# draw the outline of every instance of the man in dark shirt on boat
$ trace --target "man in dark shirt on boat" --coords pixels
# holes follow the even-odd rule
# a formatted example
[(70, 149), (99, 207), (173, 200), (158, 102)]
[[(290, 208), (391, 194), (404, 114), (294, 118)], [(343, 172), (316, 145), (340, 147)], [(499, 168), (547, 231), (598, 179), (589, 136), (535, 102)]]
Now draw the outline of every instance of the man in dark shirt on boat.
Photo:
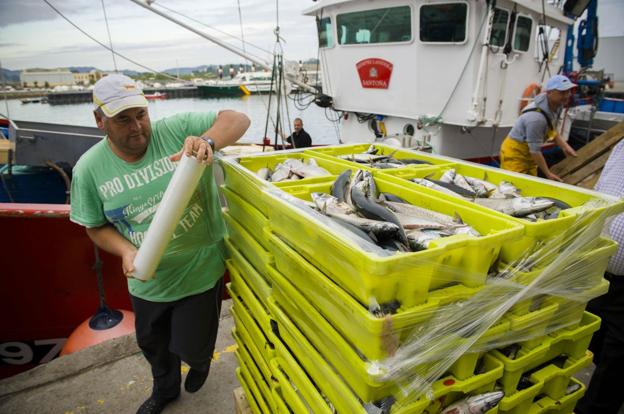
[(291, 144), (296, 148), (300, 148), (311, 147), (312, 143), (310, 135), (303, 129), (303, 121), (299, 118), (295, 118), (294, 123), (294, 131), (291, 136), (287, 137), (287, 142)]
[[(134, 310), (137, 342), (151, 366), (153, 379), (152, 395), (139, 407), (138, 414), (157, 414), (180, 395), (181, 359), (191, 367), (184, 384), (185, 391), (193, 393), (199, 390), (207, 378), (216, 340), (222, 295), (225, 251), (223, 240), (225, 229), (212, 168), (213, 151), (235, 143), (250, 125), (246, 115), (232, 111), (178, 114), (152, 123), (149, 118), (147, 101), (135, 82), (123, 75), (114, 74), (99, 80), (93, 90), (96, 123), (106, 134), (105, 138), (83, 154), (73, 170), (70, 219), (86, 228), (87, 234), (97, 246), (121, 258)], [(135, 257), (176, 168), (176, 164), (183, 152), (209, 164), (176, 229), (176, 234), (169, 243), (152, 278), (146, 281), (133, 279)]]

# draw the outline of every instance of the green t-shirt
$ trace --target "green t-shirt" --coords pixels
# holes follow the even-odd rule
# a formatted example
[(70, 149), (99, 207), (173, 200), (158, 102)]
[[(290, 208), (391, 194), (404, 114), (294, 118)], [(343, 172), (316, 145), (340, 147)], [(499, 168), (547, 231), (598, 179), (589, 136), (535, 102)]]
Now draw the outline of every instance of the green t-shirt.
[[(214, 113), (184, 113), (153, 122), (151, 139), (145, 155), (139, 162), (129, 163), (116, 156), (105, 138), (86, 152), (74, 167), (71, 192), (71, 221), (87, 227), (98, 227), (110, 222), (126, 238), (136, 246), (140, 246), (176, 167), (168, 158), (180, 150), (186, 137), (190, 135), (199, 136), (213, 124), (216, 117)], [(223, 242), (225, 227), (222, 216), (212, 166), (208, 166), (181, 219), (158, 266), (154, 279), (144, 282), (133, 279), (128, 279), (128, 287), (131, 294), (140, 298), (157, 302), (172, 301), (188, 296), (204, 292), (213, 287), (224, 272), (225, 249)]]

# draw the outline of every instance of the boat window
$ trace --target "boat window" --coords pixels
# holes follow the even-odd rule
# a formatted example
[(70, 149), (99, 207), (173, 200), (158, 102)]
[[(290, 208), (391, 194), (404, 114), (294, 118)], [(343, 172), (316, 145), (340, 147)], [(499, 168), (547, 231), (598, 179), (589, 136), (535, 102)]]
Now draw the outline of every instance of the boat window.
[(507, 29), (509, 17), (509, 12), (505, 10), (496, 8), (494, 11), (493, 21), (490, 39), (490, 45), (493, 46), (504, 47), (506, 40)]
[(423, 42), (435, 42), (460, 43), (466, 41), (466, 25), (468, 8), (466, 3), (449, 3), (425, 5), (421, 6), (420, 11), (420, 40)]
[(518, 51), (527, 52), (529, 48), (531, 37), (532, 23), (532, 19), (528, 17), (524, 16), (518, 16), (516, 22), (516, 27), (514, 33), (514, 40), (513, 49)]
[(412, 40), (411, 21), (411, 8), (408, 6), (395, 7), (340, 14), (337, 16), (338, 40), (340, 44), (366, 44), (400, 42), (406, 42)]
[(332, 48), (334, 43), (333, 38), (333, 34), (331, 22), (331, 18), (327, 17), (321, 19), (317, 19), (317, 26), (319, 43), (319, 47), (324, 48)]

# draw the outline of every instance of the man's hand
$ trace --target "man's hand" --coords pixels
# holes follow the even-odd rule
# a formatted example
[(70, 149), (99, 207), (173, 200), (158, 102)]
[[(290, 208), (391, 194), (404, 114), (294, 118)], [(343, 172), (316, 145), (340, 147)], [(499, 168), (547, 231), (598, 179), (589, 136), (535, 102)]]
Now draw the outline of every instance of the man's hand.
[(213, 159), (213, 155), (212, 150), (209, 144), (200, 137), (192, 136), (188, 136), (185, 140), (183, 147), (179, 152), (171, 156), (170, 160), (175, 162), (180, 160), (183, 153), (190, 157), (191, 156), (195, 156), (197, 160), (208, 165), (212, 163)]
[(134, 263), (133, 263), (137, 253), (137, 248), (129, 249), (122, 254), (122, 268), (124, 275), (128, 278), (133, 278), (133, 274), (135, 270)]
[(547, 178), (555, 181), (562, 182), (564, 181), (560, 178), (560, 177), (553, 173), (549, 171), (546, 175)]

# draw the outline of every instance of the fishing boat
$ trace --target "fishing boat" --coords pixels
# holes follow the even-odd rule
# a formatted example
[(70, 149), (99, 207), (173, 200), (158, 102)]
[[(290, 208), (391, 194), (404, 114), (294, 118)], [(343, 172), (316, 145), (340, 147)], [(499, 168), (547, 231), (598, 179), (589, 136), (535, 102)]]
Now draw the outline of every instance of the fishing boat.
[[(585, 2), (569, 1), (562, 7), (535, 0), (503, 0), (495, 2), (461, 1), (368, 1), (320, 0), (303, 12), (317, 20), (324, 93), (330, 97), (331, 107), (342, 113), (341, 136), (343, 142), (384, 142), (405, 147), (430, 146), (433, 152), (464, 159), (482, 159), (497, 153), (501, 143), (517, 117), (525, 89), (533, 84), (540, 84), (561, 68), (572, 73), (573, 32), (574, 18), (582, 13), (574, 8)], [(569, 131), (574, 111), (567, 111), (560, 124), (562, 134)]]
[(166, 93), (156, 92), (152, 94), (146, 94), (144, 95), (147, 100), (160, 100), (167, 99), (167, 95)]

